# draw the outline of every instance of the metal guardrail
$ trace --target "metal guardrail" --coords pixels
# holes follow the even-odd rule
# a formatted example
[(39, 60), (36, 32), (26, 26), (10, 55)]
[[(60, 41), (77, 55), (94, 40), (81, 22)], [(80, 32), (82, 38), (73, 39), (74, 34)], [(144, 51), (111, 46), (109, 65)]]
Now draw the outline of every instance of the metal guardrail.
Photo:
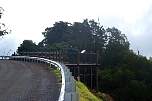
[(74, 78), (68, 68), (63, 64), (58, 62), (43, 58), (36, 57), (22, 56), (0, 56), (0, 59), (14, 60), (21, 61), (26, 61), (30, 62), (43, 63), (51, 65), (49, 66), (53, 65), (58, 68), (59, 68), (60, 72), (61, 72), (62, 80), (61, 88), (59, 97), (58, 101), (79, 101), (79, 95), (76, 91), (76, 86)]

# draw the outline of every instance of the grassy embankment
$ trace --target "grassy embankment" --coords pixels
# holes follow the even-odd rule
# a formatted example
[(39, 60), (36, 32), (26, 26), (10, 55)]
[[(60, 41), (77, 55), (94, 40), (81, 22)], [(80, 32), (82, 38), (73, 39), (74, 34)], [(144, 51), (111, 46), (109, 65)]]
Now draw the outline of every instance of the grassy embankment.
[(79, 93), (80, 97), (80, 101), (103, 101), (103, 100), (99, 98), (89, 91), (89, 90), (82, 82), (78, 81), (76, 81), (76, 88)]
[[(90, 92), (88, 88), (81, 82), (80, 81), (76, 81), (76, 89), (79, 94), (80, 100), (81, 101), (104, 101), (102, 100), (94, 95), (94, 94)], [(56, 75), (59, 80), (60, 82), (61, 80), (61, 75), (59, 70), (55, 68), (54, 67), (53, 71), (55, 75)], [(50, 68), (49, 67), (49, 69), (50, 69)]]

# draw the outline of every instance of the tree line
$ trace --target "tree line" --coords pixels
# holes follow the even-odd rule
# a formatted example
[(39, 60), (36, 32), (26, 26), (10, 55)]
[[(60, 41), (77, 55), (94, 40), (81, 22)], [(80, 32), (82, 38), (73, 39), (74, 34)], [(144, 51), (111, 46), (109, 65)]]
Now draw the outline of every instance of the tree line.
[(99, 62), (101, 65), (101, 67), (99, 67), (99, 76), (100, 80), (99, 84), (99, 89), (100, 91), (108, 94), (113, 97), (115, 101), (150, 101), (152, 98), (152, 61), (148, 60), (145, 56), (139, 55), (133, 52), (130, 48), (130, 44), (125, 34), (124, 34), (118, 29), (114, 27), (110, 28), (104, 28), (100, 23), (93, 20), (91, 20), (85, 19), (84, 21), (80, 22), (75, 22), (72, 24), (68, 22), (65, 22), (61, 21), (57, 22), (51, 27), (46, 28), (44, 32), (42, 33), (44, 37), (44, 39), (36, 45), (32, 40), (24, 40), (22, 44), (18, 47), (17, 51), (18, 55), (21, 52), (40, 52), (49, 51), (52, 49), (74, 49), (80, 52), (80, 51), (85, 49), (87, 53), (88, 52), (97, 52), (98, 50), (99, 56)]

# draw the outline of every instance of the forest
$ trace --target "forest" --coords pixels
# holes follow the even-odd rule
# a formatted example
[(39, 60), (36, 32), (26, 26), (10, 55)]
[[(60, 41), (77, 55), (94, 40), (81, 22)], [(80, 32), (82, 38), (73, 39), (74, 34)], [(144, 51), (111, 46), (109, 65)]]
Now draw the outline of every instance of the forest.
[(97, 52), (98, 50), (99, 56), (99, 61), (100, 65), (99, 70), (99, 76), (101, 80), (100, 79), (99, 91), (106, 94), (110, 95), (114, 100), (115, 101), (151, 101), (152, 97), (152, 61), (146, 57), (134, 52), (130, 47), (130, 43), (127, 38), (125, 34), (124, 34), (118, 29), (114, 27), (110, 28), (105, 28), (100, 23), (93, 20), (91, 20), (85, 19), (84, 21), (71, 23), (62, 21), (56, 22), (53, 26), (49, 27), (46, 28), (42, 34), (43, 34), (44, 38), (42, 41), (37, 44), (35, 43), (31, 40), (24, 40), (22, 44), (18, 47), (17, 52), (17, 54), (20, 54), (20, 52), (48, 52), (52, 49), (66, 49), (71, 48), (76, 50), (80, 52), (82, 50), (86, 50), (86, 52)]

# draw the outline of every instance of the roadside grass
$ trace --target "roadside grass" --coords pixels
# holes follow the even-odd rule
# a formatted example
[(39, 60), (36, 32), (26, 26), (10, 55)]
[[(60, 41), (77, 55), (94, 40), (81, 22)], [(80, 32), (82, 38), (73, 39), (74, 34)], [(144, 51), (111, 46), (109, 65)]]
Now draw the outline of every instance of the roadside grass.
[(51, 71), (53, 71), (53, 72), (56, 76), (59, 82), (63, 81), (62, 80), (62, 77), (60, 71), (57, 67), (52, 67), (54, 68), (51, 67), (47, 68)]
[(78, 94), (79, 92), (80, 101), (103, 101), (103, 100), (99, 98), (89, 91), (89, 90), (82, 82), (78, 81), (76, 81), (76, 87)]
[[(92, 93), (91, 93), (87, 87), (81, 82), (80, 81), (76, 81), (76, 89), (78, 94), (79, 92), (79, 98), (80, 96), (79, 101), (103, 101), (103, 100), (96, 96)], [(60, 71), (58, 68), (53, 68), (49, 67), (49, 70), (53, 70), (53, 72), (57, 77), (59, 82), (61, 82), (62, 79)]]
[(54, 68), (53, 71), (54, 73), (57, 77), (59, 81), (60, 83), (62, 79), (62, 77), (60, 71), (58, 68)]

